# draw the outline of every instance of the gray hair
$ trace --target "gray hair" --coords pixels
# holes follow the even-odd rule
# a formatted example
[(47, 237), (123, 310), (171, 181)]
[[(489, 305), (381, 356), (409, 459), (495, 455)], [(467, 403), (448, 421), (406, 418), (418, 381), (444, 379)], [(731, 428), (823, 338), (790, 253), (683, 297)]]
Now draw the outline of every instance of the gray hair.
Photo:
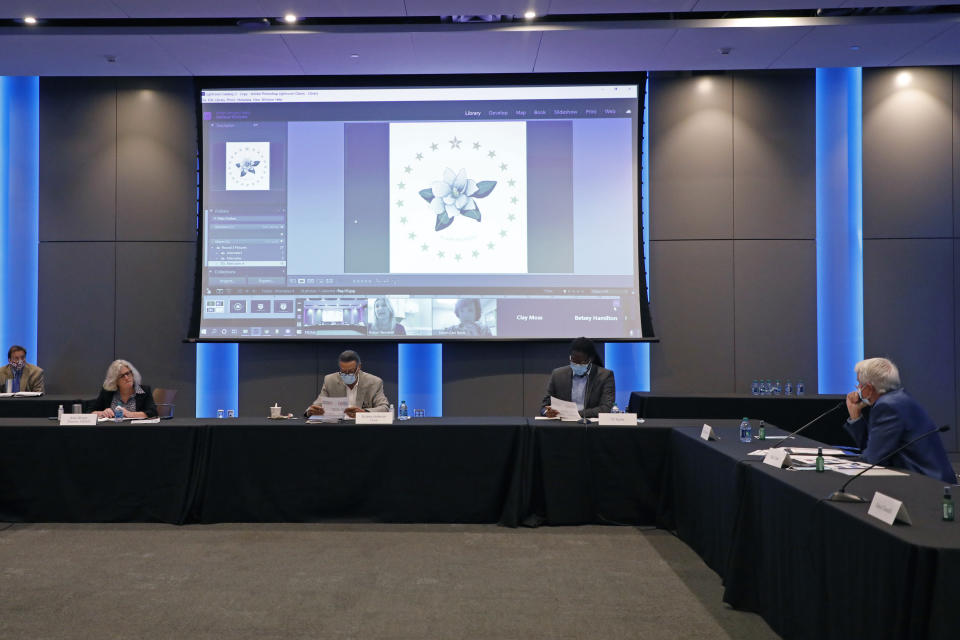
[(901, 387), (899, 372), (893, 362), (885, 358), (870, 358), (858, 362), (855, 366), (855, 370), (858, 380), (861, 384), (870, 384), (881, 394)]
[(352, 350), (345, 350), (340, 354), (339, 358), (339, 362), (357, 362), (358, 367), (361, 362), (359, 356), (357, 352)]
[(121, 359), (117, 359), (110, 364), (107, 370), (103, 384), (103, 389), (110, 391), (117, 391), (117, 379), (121, 373), (121, 369), (125, 367), (129, 369), (133, 375), (134, 379), (134, 387), (137, 388), (141, 386), (142, 379), (139, 372), (129, 361)]

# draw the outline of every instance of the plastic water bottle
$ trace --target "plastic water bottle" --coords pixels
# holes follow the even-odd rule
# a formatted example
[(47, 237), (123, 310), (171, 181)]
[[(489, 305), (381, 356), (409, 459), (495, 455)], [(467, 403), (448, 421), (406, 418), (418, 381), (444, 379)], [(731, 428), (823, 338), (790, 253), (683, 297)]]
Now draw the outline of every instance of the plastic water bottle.
[(399, 408), (399, 420), (405, 420), (409, 419), (408, 409), (407, 405), (405, 401), (401, 401)]
[(744, 417), (741, 422), (739, 428), (739, 437), (741, 442), (748, 443), (752, 442), (752, 431), (750, 423), (747, 417)]
[(218, 409), (217, 412), (217, 418), (219, 419), (223, 419), (224, 417), (224, 409)]
[(64, 412), (64, 408), (62, 404), (58, 406), (58, 407), (57, 415), (58, 423), (62, 421), (62, 419)]
[(614, 403), (610, 411), (610, 413), (617, 414), (621, 413), (621, 411), (617, 405), (618, 404)]
[(781, 395), (781, 383), (779, 379), (777, 379), (774, 384), (773, 387), (773, 394), (777, 396)]
[(787, 378), (784, 388), (784, 395), (787, 396), (791, 396), (793, 392), (793, 387), (791, 381)]
[(802, 379), (798, 379), (796, 387), (796, 396), (803, 396), (805, 393), (805, 387), (804, 383)]
[(755, 396), (759, 395), (760, 391), (759, 388), (759, 384), (758, 380), (754, 379), (751, 384), (751, 394)]
[(119, 404), (113, 407), (114, 415), (114, 422), (122, 422), (124, 413), (122, 408)]
[(954, 521), (955, 519), (954, 504), (952, 498), (950, 486), (945, 486), (942, 507), (942, 519), (945, 521)]
[(765, 421), (761, 420), (758, 428), (757, 439), (760, 440), (766, 440), (765, 431)]

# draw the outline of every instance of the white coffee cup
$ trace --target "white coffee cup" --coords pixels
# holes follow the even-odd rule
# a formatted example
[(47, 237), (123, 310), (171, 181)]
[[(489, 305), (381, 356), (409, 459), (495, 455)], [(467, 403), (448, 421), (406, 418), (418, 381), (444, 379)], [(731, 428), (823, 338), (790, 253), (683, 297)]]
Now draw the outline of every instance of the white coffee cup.
[(274, 406), (269, 407), (270, 411), (270, 417), (274, 419), (281, 417), (281, 407), (275, 404)]

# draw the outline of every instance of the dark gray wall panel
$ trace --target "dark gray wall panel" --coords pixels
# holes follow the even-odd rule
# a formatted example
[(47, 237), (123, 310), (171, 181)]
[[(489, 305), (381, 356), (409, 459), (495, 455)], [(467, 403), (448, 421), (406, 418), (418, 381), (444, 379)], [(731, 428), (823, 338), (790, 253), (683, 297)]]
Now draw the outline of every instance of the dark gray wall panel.
[(443, 415), (448, 416), (466, 416), (475, 415), (498, 416), (511, 416), (524, 415), (524, 362), (521, 356), (522, 352), (517, 343), (482, 344), (474, 343), (448, 343), (443, 346)]
[[(949, 239), (907, 240), (865, 240), (864, 245), (864, 324), (866, 357), (889, 357), (898, 365), (905, 389), (923, 405), (937, 424), (952, 424), (957, 412), (956, 369), (953, 350), (945, 346), (956, 344), (954, 320), (955, 302), (946, 292), (954, 289), (954, 241)], [(948, 448), (956, 449), (955, 431), (941, 434)], [(856, 381), (851, 371), (851, 386)]]
[(396, 343), (384, 342), (374, 342), (372, 343), (333, 343), (328, 347), (333, 347), (333, 352), (327, 361), (321, 355), (320, 368), (320, 374), (333, 372), (338, 370), (338, 356), (344, 349), (353, 349), (360, 355), (363, 369), (383, 379), (385, 394), (390, 402), (395, 405), (399, 405), (398, 394), (398, 348)]
[(733, 167), (732, 84), (730, 75), (679, 76), (656, 74), (651, 78), (650, 109), (650, 192), (652, 217), (651, 222), (651, 239), (694, 239), (731, 238), (733, 230)]
[(267, 408), (277, 402), (285, 411), (299, 416), (318, 394), (320, 386), (318, 378), (318, 344), (280, 344), (246, 343), (239, 346), (239, 381), (240, 415), (251, 417), (270, 415)]
[(659, 392), (734, 392), (734, 320), (733, 241), (652, 241), (651, 246), (651, 309), (657, 319), (660, 342), (651, 345), (651, 374), (653, 390)]
[(144, 383), (156, 388), (177, 389), (175, 416), (190, 417), (195, 416), (195, 381), (196, 345), (182, 342), (187, 336), (192, 305), (196, 244), (192, 242), (116, 242), (117, 259), (116, 284), (117, 289), (115, 351), (118, 357), (131, 361), (141, 373)]
[(771, 240), (765, 241), (739, 240), (734, 246), (736, 391), (749, 394), (751, 381), (756, 378), (779, 379), (784, 383), (788, 378), (795, 384), (798, 379), (803, 379), (807, 388), (814, 392), (817, 388), (816, 246), (813, 240)]
[(108, 78), (44, 78), (40, 85), (39, 194), (40, 240), (114, 240), (116, 231), (116, 101), (115, 80)]
[(196, 237), (196, 166), (197, 142), (193, 82), (190, 78), (119, 79), (117, 95), (117, 185), (116, 196), (118, 223), (117, 240), (167, 240), (194, 241)]
[(107, 366), (114, 358), (115, 244), (110, 242), (52, 243), (39, 244), (38, 362), (46, 371), (46, 389), (48, 393), (77, 393), (84, 397), (94, 398), (101, 386)]
[(871, 69), (863, 71), (863, 238), (950, 237), (953, 229), (953, 105), (952, 69), (930, 67), (908, 69), (913, 81), (907, 88), (898, 87), (896, 80), (900, 69)]
[(816, 158), (815, 77), (813, 69), (789, 72), (739, 72), (733, 78), (733, 155), (734, 232), (736, 238), (814, 239), (816, 230)]
[[(569, 342), (535, 342), (525, 343), (519, 351), (522, 355), (522, 361), (520, 365), (523, 371), (523, 416), (535, 416), (539, 414), (540, 405), (545, 394), (552, 370), (568, 363), (569, 351)], [(602, 351), (602, 343), (596, 346)]]

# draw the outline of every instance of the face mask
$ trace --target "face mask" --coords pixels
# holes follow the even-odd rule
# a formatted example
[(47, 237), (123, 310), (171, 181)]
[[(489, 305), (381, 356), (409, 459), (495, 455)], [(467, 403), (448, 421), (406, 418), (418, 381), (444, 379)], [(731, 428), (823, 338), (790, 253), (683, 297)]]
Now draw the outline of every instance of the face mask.
[(579, 376), (583, 376), (588, 372), (590, 365), (588, 364), (583, 364), (569, 363), (574, 375)]
[(24, 367), (26, 362), (22, 361), (17, 361), (15, 362), (11, 362), (10, 365), (13, 371), (21, 371)]
[(354, 373), (348, 374), (340, 373), (341, 378), (344, 384), (348, 386), (354, 384), (357, 379), (357, 375)]

